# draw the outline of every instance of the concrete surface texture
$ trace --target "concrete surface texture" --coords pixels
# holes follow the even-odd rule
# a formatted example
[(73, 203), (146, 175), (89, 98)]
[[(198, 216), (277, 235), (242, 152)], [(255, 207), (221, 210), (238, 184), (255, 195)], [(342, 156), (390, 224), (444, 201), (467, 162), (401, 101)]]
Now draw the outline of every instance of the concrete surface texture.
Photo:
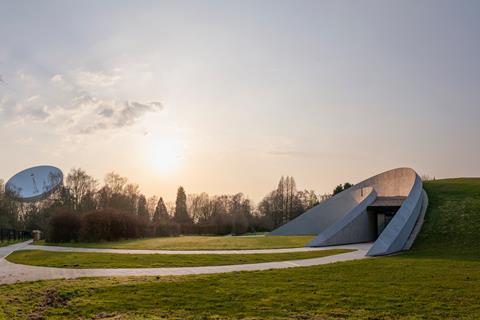
[(319, 204), (293, 220), (271, 232), (270, 235), (312, 235), (319, 234), (361, 204), (369, 204), (375, 200), (376, 194), (372, 196), (371, 194), (376, 192), (371, 188), (364, 188), (364, 190), (358, 188), (355, 186), (347, 190), (348, 192), (341, 192), (330, 199)]
[[(417, 235), (420, 229), (424, 219), (419, 219), (420, 213), (425, 211), (429, 201), (425, 201), (422, 182), (417, 173), (411, 168), (397, 168), (377, 175), (359, 183), (313, 208), (272, 232), (271, 235), (298, 235), (317, 234), (316, 238), (306, 245), (315, 247), (375, 241), (368, 254), (373, 256), (389, 254), (403, 250), (412, 245), (406, 241), (412, 239), (411, 234), (417, 222), (419, 226), (415, 228)], [(396, 201), (403, 199), (400, 206), (382, 232), (378, 236), (377, 214), (369, 210), (369, 206), (374, 204), (377, 197), (388, 203), (388, 197)]]
[(427, 193), (423, 189), (422, 209), (418, 218), (417, 222), (408, 239), (403, 249), (406, 250), (410, 250), (419, 233), (424, 222), (427, 206), (428, 208), (428, 197)]
[[(361, 259), (367, 258), (366, 254), (372, 244), (357, 244), (353, 245), (328, 248), (322, 249), (347, 248), (355, 249), (356, 251), (337, 255), (318, 258), (277, 262), (236, 265), (200, 267), (160, 268), (137, 268), (97, 269), (77, 269), (59, 268), (41, 267), (21, 265), (8, 262), (5, 257), (17, 250), (30, 249), (29, 242), (24, 242), (6, 247), (0, 248), (0, 284), (8, 284), (40, 280), (57, 279), (66, 279), (86, 277), (125, 276), (168, 276), (181, 275), (204, 274), (221, 273), (241, 271), (254, 271), (320, 265), (329, 263)], [(170, 254), (181, 254), (185, 251), (169, 251)], [(284, 252), (283, 249), (274, 249), (274, 252)], [(80, 248), (68, 248), (79, 252)], [(134, 253), (138, 250), (130, 250)], [(265, 251), (259, 249), (260, 253)], [(297, 250), (304, 248), (295, 248)]]

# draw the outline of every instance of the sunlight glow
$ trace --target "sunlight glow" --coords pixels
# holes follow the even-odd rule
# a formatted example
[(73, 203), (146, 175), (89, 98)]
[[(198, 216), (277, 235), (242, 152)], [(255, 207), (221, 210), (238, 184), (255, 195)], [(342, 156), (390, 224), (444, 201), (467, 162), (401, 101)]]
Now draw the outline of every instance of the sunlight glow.
[(176, 140), (172, 138), (160, 138), (156, 139), (153, 135), (148, 141), (146, 145), (146, 157), (151, 167), (155, 170), (160, 173), (171, 173), (179, 168), (181, 160), (181, 144)]

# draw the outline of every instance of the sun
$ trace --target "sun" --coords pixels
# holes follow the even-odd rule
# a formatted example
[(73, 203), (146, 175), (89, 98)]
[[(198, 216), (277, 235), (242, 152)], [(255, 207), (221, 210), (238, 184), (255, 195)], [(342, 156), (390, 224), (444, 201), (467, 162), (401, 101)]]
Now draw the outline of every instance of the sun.
[(159, 138), (151, 137), (147, 143), (146, 148), (146, 156), (147, 160), (152, 168), (156, 171), (160, 173), (171, 173), (177, 170), (180, 164), (181, 160), (181, 153), (182, 149), (180, 144), (177, 140), (170, 138)]

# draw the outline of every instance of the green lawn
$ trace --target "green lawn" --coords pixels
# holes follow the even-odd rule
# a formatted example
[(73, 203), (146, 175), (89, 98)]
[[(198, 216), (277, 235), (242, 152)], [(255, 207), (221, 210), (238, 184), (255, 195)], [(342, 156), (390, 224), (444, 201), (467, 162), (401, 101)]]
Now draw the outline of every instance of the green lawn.
[(104, 253), (92, 253), (52, 252), (39, 250), (19, 251), (15, 252), (7, 257), (8, 261), (21, 264), (54, 267), (79, 268), (142, 268), (165, 267), (189, 267), (242, 264), (307, 259), (334, 255), (353, 251), (355, 250), (336, 249), (332, 250), (327, 250), (304, 252), (261, 254), (174, 254), (126, 254)]
[(210, 275), (177, 277), (114, 278), (48, 281), (0, 286), (0, 318), (61, 319), (90, 319), (94, 318), (123, 319), (308, 319), (312, 320), (329, 319), (480, 319), (480, 232), (480, 179), (458, 179), (429, 182), (424, 185), (431, 199), (424, 228), (412, 251), (399, 255), (304, 268)]
[(470, 261), (418, 258), (405, 255), (348, 262), (322, 266), (268, 271), (195, 276), (91, 279), (46, 281), (32, 283), (0, 286), (0, 318), (25, 319), (43, 316), (47, 319), (90, 319), (111, 316), (107, 319), (318, 319), (444, 319), (478, 319), (480, 315), (480, 262)]
[[(302, 247), (315, 237), (311, 236), (261, 236), (192, 236), (170, 237), (153, 238), (112, 242), (92, 243), (65, 243), (61, 244), (53, 243), (46, 245), (57, 245), (75, 247), (98, 248), (131, 249), (148, 249), (171, 250), (229, 250), (286, 248)], [(43, 242), (37, 242), (34, 244), (46, 244)]]

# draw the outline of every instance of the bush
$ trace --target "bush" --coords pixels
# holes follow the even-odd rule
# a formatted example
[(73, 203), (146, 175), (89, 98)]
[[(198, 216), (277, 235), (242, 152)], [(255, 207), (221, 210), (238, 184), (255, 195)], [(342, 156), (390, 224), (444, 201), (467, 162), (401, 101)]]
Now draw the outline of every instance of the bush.
[(154, 231), (153, 230), (153, 235), (162, 237), (171, 236), (176, 236), (180, 235), (181, 231), (181, 229), (180, 225), (174, 222), (162, 222), (153, 225)]
[(92, 212), (85, 215), (83, 219), (83, 225), (80, 236), (81, 240), (89, 242), (106, 241), (113, 241), (123, 239), (127, 239), (145, 236), (147, 232), (147, 223), (143, 221), (135, 216), (114, 210), (115, 209), (105, 209)]
[(80, 215), (71, 211), (67, 209), (58, 209), (52, 216), (49, 220), (48, 227), (47, 237), (47, 241), (52, 242), (65, 242), (78, 241), (81, 228), (82, 224), (82, 220)]
[(252, 218), (251, 221), (245, 216), (238, 215), (233, 219), (214, 219), (207, 223), (189, 224), (179, 224), (172, 221), (153, 222), (135, 215), (122, 212), (112, 208), (108, 208), (90, 212), (85, 214), (74, 213), (65, 209), (61, 209), (53, 215), (48, 224), (47, 242), (65, 242), (78, 241), (89, 242), (112, 241), (153, 236), (177, 236), (181, 234), (190, 235), (214, 235), (241, 234), (250, 231), (264, 231), (269, 229), (263, 218)]

